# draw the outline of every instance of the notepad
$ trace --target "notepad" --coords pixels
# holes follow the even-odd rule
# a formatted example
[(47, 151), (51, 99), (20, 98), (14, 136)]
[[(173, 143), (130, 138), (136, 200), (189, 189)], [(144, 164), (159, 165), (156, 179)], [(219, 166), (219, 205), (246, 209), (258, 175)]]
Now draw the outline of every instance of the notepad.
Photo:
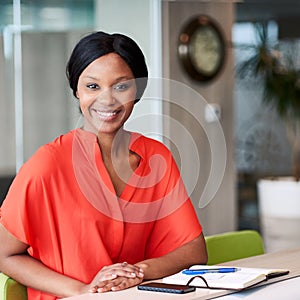
[[(275, 269), (253, 268), (238, 268), (237, 272), (223, 273), (208, 273), (196, 275), (187, 275), (182, 273), (182, 271), (173, 275), (163, 278), (163, 282), (168, 283), (179, 284), (183, 284), (198, 287), (205, 288), (220, 289), (241, 290), (249, 287), (264, 281), (278, 276), (282, 276), (289, 273), (289, 270), (283, 269)], [(217, 268), (221, 268), (222, 266), (195, 265), (189, 269), (198, 269)]]

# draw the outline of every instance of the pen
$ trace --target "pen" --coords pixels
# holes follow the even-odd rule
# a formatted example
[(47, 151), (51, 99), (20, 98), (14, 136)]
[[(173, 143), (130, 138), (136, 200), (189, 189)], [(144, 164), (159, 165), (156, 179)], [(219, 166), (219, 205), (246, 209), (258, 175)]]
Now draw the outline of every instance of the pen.
[(220, 267), (222, 268), (217, 268), (199, 269), (187, 269), (182, 271), (183, 274), (188, 275), (193, 275), (209, 273), (230, 273), (238, 271), (238, 268), (230, 267)]

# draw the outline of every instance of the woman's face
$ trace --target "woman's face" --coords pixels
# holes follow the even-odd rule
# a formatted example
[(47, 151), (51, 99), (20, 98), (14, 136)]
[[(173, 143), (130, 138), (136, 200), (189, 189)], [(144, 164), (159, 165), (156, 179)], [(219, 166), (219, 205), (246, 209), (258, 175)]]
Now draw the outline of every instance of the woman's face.
[(85, 127), (89, 130), (95, 132), (96, 134), (101, 133), (115, 134), (121, 128), (132, 112), (136, 95), (136, 85), (134, 76), (131, 70), (125, 61), (117, 53), (110, 53), (97, 59), (87, 66), (81, 74), (78, 81), (77, 94), (80, 103), (80, 107), (85, 119)]

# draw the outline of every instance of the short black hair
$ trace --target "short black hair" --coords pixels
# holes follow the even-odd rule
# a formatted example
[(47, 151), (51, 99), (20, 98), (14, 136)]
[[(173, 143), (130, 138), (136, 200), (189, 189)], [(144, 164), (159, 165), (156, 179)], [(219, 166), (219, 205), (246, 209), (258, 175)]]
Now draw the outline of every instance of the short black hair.
[(70, 86), (73, 91), (73, 95), (77, 98), (77, 87), (79, 78), (84, 69), (95, 60), (109, 53), (116, 53), (127, 63), (135, 78), (140, 78), (137, 82), (137, 93), (135, 102), (137, 102), (141, 97), (147, 85), (148, 72), (143, 53), (140, 48), (134, 40), (127, 36), (119, 33), (110, 34), (100, 31), (94, 32), (82, 38), (75, 47), (72, 52), (66, 68), (66, 73)]

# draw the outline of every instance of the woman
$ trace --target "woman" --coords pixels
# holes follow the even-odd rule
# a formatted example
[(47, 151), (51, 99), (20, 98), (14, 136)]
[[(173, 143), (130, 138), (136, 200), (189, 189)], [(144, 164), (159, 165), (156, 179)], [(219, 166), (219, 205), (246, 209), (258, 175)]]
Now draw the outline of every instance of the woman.
[(124, 35), (95, 32), (83, 38), (74, 49), (67, 66), (67, 76), (84, 118), (83, 126), (59, 137), (54, 141), (42, 147), (26, 162), (17, 175), (1, 208), (0, 241), (0, 270), (28, 287), (28, 298), (48, 300), (90, 292), (103, 292), (120, 290), (137, 285), (144, 280), (160, 278), (176, 272), (193, 264), (206, 263), (207, 257), (202, 230), (186, 192), (175, 163), (169, 150), (159, 142), (125, 130), (123, 126), (146, 87), (148, 74), (143, 54), (134, 41)]

